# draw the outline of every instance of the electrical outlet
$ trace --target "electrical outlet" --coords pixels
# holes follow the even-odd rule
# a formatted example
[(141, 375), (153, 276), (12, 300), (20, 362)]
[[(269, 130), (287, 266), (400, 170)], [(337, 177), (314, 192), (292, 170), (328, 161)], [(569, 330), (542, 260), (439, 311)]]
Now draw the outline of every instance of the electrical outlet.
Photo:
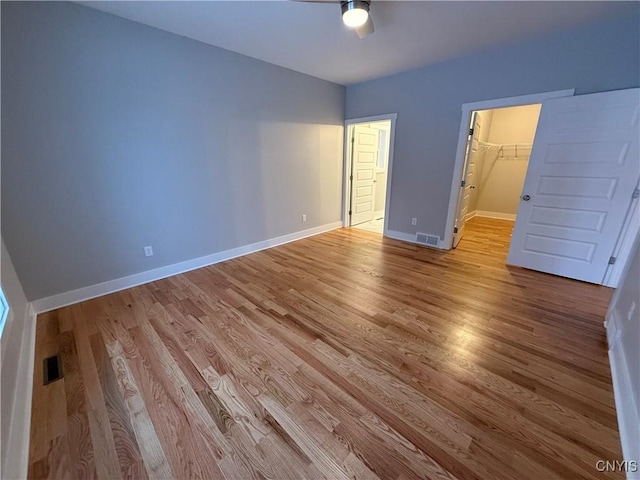
[(636, 307), (636, 305), (635, 301), (632, 301), (631, 305), (628, 311), (628, 320), (631, 320), (632, 317)]
[(306, 222), (307, 221), (307, 217), (306, 214), (303, 214), (302, 217), (302, 222)]
[(411, 224), (415, 226), (416, 224), (417, 226), (417, 218), (414, 217), (413, 219), (412, 217)]
[(148, 257), (153, 256), (153, 250), (152, 246), (145, 246), (144, 249), (145, 256)]

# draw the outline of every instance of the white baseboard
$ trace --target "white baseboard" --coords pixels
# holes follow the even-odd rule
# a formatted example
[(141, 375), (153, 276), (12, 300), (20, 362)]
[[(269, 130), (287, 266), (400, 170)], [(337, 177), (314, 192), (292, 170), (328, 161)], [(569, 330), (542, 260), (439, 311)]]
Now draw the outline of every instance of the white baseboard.
[(386, 231), (384, 236), (394, 239), (412, 243), (415, 243), (416, 234), (408, 234), (403, 232), (388, 230)]
[[(616, 328), (620, 324), (615, 317), (615, 310), (610, 310), (607, 317), (606, 325), (609, 344), (609, 358), (613, 384), (614, 396), (623, 455), (623, 459), (629, 462), (635, 461), (636, 465), (640, 465), (640, 421), (639, 414), (640, 408), (635, 402), (640, 401), (632, 391), (628, 367), (620, 340), (620, 333)], [(640, 480), (640, 471), (627, 472), (627, 480)]]
[(35, 338), (36, 314), (31, 305), (29, 305), (23, 322), (17, 323), (13, 328), (22, 326), (21, 343), (15, 376), (15, 390), (11, 407), (10, 425), (8, 435), (8, 444), (6, 450), (6, 456), (3, 460), (1, 477), (9, 479), (27, 478), (30, 437), (31, 414), (35, 352)]
[(467, 214), (465, 217), (465, 222), (468, 221), (476, 216), (477, 216), (477, 211), (473, 211), (468, 213)]
[(516, 214), (510, 214), (498, 212), (485, 211), (479, 210), (473, 211), (473, 216), (489, 218), (500, 219), (515, 221), (516, 219)]
[(339, 221), (247, 245), (182, 262), (116, 279), (39, 299), (31, 302), (36, 313), (41, 313), (133, 287), (224, 261), (322, 233), (342, 227), (342, 221)]
[(425, 245), (416, 241), (416, 234), (411, 234), (397, 231), (387, 230), (384, 234), (384, 236), (390, 238), (411, 243), (429, 248), (435, 248), (447, 250), (443, 246), (442, 239), (440, 239), (438, 243), (438, 247), (434, 247), (430, 245)]

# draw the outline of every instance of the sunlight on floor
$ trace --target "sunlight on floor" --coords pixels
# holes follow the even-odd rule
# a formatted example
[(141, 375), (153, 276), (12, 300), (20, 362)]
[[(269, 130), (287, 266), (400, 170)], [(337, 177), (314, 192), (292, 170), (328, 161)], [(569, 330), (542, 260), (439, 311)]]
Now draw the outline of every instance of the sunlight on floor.
[(356, 225), (353, 225), (352, 228), (356, 228), (373, 232), (383, 234), (384, 218), (383, 216), (375, 217), (375, 218), (373, 220)]

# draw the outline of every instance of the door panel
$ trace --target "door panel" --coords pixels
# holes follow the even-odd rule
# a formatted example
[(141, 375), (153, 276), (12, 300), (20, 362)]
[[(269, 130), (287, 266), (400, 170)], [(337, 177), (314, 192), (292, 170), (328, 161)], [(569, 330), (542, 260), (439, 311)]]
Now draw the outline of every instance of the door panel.
[(465, 152), (465, 161), (463, 171), (464, 186), (460, 186), (460, 193), (458, 199), (458, 209), (455, 222), (453, 248), (456, 247), (463, 235), (466, 222), (470, 214), (469, 207), (472, 203), (473, 196), (477, 195), (475, 191), (476, 173), (476, 166), (478, 155), (478, 140), (481, 128), (481, 119), (477, 112), (473, 112), (471, 120), (471, 131), (468, 137)]
[(353, 160), (352, 171), (353, 179), (352, 183), (351, 216), (351, 225), (356, 225), (373, 219), (374, 209), (374, 185), (378, 151), (378, 130), (370, 128), (366, 126), (358, 125), (354, 126), (353, 149)]
[(627, 90), (553, 99), (543, 103), (538, 127), (512, 239), (508, 260), (510, 264), (594, 283), (602, 283), (607, 267), (624, 220), (631, 197), (640, 177), (639, 117), (640, 113), (640, 89)]
[(576, 229), (581, 229), (586, 231), (601, 232), (606, 214), (605, 212), (571, 209), (552, 207), (532, 206), (530, 224), (553, 227), (564, 227)]

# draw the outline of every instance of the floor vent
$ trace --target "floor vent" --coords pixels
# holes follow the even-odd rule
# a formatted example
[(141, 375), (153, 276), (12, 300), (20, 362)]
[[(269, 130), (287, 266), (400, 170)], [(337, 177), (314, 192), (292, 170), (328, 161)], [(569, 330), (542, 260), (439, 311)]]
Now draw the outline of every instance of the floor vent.
[(44, 385), (46, 385), (56, 381), (63, 377), (62, 366), (59, 355), (55, 355), (44, 359), (44, 364), (43, 368), (44, 374)]
[(439, 242), (440, 238), (438, 236), (426, 234), (424, 233), (417, 233), (416, 236), (416, 241), (417, 243), (425, 245), (434, 247), (438, 247)]

